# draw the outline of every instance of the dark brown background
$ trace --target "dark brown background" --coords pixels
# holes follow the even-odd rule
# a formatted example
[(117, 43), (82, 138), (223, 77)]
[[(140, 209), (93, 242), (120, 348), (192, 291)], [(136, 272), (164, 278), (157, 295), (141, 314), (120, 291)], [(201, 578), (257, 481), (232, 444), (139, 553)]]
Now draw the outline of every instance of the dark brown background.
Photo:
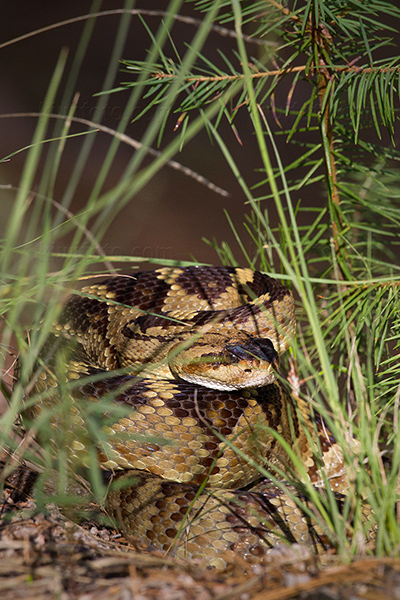
[[(218, 263), (217, 254), (202, 241), (202, 237), (230, 242), (239, 263), (246, 264), (222, 210), (228, 210), (234, 224), (242, 235), (246, 249), (250, 254), (255, 248), (242, 226), (245, 214), (249, 212), (244, 195), (216, 144), (211, 142), (206, 132), (202, 132), (174, 158), (230, 193), (226, 199), (166, 165), (143, 190), (132, 199), (116, 219), (108, 223), (108, 231), (102, 242), (104, 251), (111, 255), (126, 254), (165, 259), (189, 259), (193, 256), (201, 262)], [(85, 23), (80, 22), (57, 28), (0, 49), (0, 114), (40, 111), (53, 71), (62, 48), (69, 48), (67, 74)], [(75, 116), (91, 120), (96, 100), (93, 95), (100, 90), (110, 57), (121, 15), (98, 18), (76, 87), (81, 95)], [(52, 0), (30, 3), (17, 0), (2, 6), (2, 27), (0, 43), (45, 26), (90, 12), (91, 2), (56, 2)], [(242, 141), (241, 146), (228, 125), (223, 122), (219, 130), (237, 162), (248, 185), (260, 180), (261, 161), (246, 107), (239, 110), (235, 123)], [(0, 118), (0, 158), (31, 143), (36, 120), (30, 117)], [(98, 132), (86, 170), (83, 174), (72, 205), (74, 213), (85, 206), (111, 141), (110, 135)], [(123, 57), (129, 59), (144, 59), (150, 43), (149, 37), (138, 17), (133, 15)], [(54, 200), (60, 200), (74, 167), (76, 158), (83, 141), (82, 137), (67, 141), (55, 189)], [(0, 164), (0, 184), (17, 186), (26, 155), (25, 151)], [(224, 67), (217, 53), (218, 48), (231, 57), (237, 42), (213, 33), (203, 51), (208, 58)], [(112, 128), (117, 128), (129, 91), (111, 95), (102, 123)], [(117, 183), (134, 150), (122, 143), (105, 187), (109, 189)], [(294, 204), (301, 198), (306, 206), (317, 206), (324, 202), (325, 193), (322, 186), (311, 186), (293, 194)], [(196, 32), (196, 27), (176, 22), (171, 33), (181, 55)], [(282, 160), (287, 165), (303, 152), (296, 143), (304, 133), (287, 144), (284, 136), (276, 136)], [(15, 194), (0, 188), (0, 229), (4, 230)], [(312, 88), (306, 83), (298, 82), (292, 101), (292, 109), (298, 109), (309, 95)], [(152, 116), (146, 115), (141, 121), (129, 124), (126, 134), (139, 141)], [(276, 96), (276, 105), (284, 108), (292, 80), (288, 77), (280, 82)], [(165, 0), (140, 0), (134, 8), (164, 11), (169, 3)], [(171, 115), (166, 126), (164, 144), (179, 134), (173, 132), (178, 115)], [(99, 10), (123, 9), (123, 0), (104, 0)], [(268, 209), (272, 225), (278, 224), (273, 201), (264, 201), (262, 207)], [(201, 18), (203, 14), (193, 10), (193, 2), (183, 4), (181, 13)], [(145, 20), (153, 31), (157, 30), (161, 17), (146, 16)], [(263, 105), (272, 129), (279, 130), (268, 105)], [(306, 225), (315, 219), (315, 214), (299, 213), (301, 224)], [(119, 71), (113, 86), (130, 79), (128, 74)], [(396, 48), (383, 47), (381, 56), (395, 56)], [(64, 240), (54, 250), (68, 251), (68, 240)], [(257, 57), (261, 49), (249, 44), (249, 53)], [(265, 186), (256, 191), (256, 195), (267, 194), (269, 189)], [(290, 125), (290, 120), (280, 116), (283, 127)], [(85, 126), (73, 126), (72, 131), (85, 131)], [(173, 58), (172, 48), (167, 46), (165, 51)], [(370, 139), (377, 140), (373, 131)], [(307, 134), (309, 143), (314, 140)]]
[[(175, 159), (229, 192), (228, 199), (216, 194), (167, 166), (131, 201), (114, 221), (109, 223), (108, 232), (102, 242), (105, 253), (150, 256), (156, 258), (188, 259), (193, 256), (200, 261), (218, 263), (216, 253), (202, 241), (202, 237), (226, 240), (232, 244), (239, 262), (245, 263), (222, 210), (228, 210), (236, 227), (243, 233), (242, 224), (247, 209), (244, 195), (215, 143), (203, 132), (190, 142)], [(1, 49), (0, 114), (40, 111), (60, 51), (64, 46), (70, 50), (66, 73), (84, 26), (83, 21), (52, 30)], [(77, 84), (80, 100), (75, 116), (87, 119), (93, 118), (94, 94), (100, 90), (109, 60), (120, 16), (99, 17)], [(21, 2), (5, 3), (2, 8), (2, 42), (50, 24), (89, 12), (91, 2), (56, 2), (52, 0), (32, 3)], [(243, 145), (239, 144), (229, 127), (224, 124), (221, 131), (248, 184), (254, 183), (261, 176), (254, 172), (261, 164), (246, 107), (240, 110), (236, 124)], [(0, 156), (4, 157), (30, 143), (36, 120), (28, 117), (0, 118)], [(111, 140), (109, 135), (98, 133), (88, 165), (84, 172), (72, 205), (73, 212), (85, 205)], [(150, 40), (138, 17), (133, 16), (129, 36), (123, 55), (126, 59), (143, 59)], [(67, 141), (55, 192), (55, 199), (59, 200), (68, 181), (83, 137)], [(18, 185), (26, 151), (0, 165), (0, 184)], [(129, 92), (112, 95), (102, 122), (109, 127), (116, 128)], [(134, 151), (130, 147), (122, 144), (105, 188), (115, 185)], [(217, 46), (228, 54), (236, 42), (212, 34), (205, 50), (209, 59), (218, 61)], [(190, 42), (195, 33), (195, 27), (176, 23), (172, 32), (180, 53), (185, 51), (184, 42)], [(0, 206), (3, 230), (13, 199), (13, 193), (0, 190)], [(127, 134), (139, 140), (151, 117), (146, 116), (142, 121), (128, 125)], [(168, 2), (143, 0), (134, 7), (165, 11)], [(292, 159), (298, 151), (281, 138), (279, 142), (285, 161)], [(173, 139), (176, 114), (167, 123), (165, 141)], [(101, 10), (123, 8), (123, 2), (109, 0), (102, 3)], [(160, 17), (144, 17), (154, 32), (160, 23)], [(279, 98), (284, 102), (290, 83), (283, 82)], [(190, 3), (183, 7), (182, 12), (200, 17)], [(129, 78), (121, 71), (114, 82), (115, 87)], [(304, 97), (299, 85), (294, 106), (300, 105)], [(254, 247), (250, 239), (245, 235), (245, 248), (251, 252)], [(68, 250), (67, 242), (55, 250)], [(83, 131), (85, 126), (78, 126), (72, 131)], [(274, 127), (268, 106), (265, 109)], [(271, 220), (275, 219), (271, 201)], [(255, 47), (250, 49), (256, 55), (258, 51)], [(312, 199), (318, 203), (318, 195)]]

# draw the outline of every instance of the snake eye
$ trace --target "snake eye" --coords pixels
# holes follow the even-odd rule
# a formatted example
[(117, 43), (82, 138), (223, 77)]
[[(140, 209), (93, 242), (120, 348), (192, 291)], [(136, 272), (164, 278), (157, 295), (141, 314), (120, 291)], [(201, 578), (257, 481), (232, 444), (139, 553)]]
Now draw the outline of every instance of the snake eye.
[(278, 355), (272, 343), (269, 339), (253, 338), (244, 343), (228, 345), (226, 348), (227, 353), (237, 360), (252, 360), (256, 359), (265, 361), (271, 364), (275, 363), (278, 359)]

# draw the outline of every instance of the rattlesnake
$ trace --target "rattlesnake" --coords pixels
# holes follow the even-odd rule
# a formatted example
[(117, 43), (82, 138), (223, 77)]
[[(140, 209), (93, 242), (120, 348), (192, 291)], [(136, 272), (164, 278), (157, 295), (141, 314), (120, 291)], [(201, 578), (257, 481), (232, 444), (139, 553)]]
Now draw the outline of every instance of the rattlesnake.
[[(341, 450), (318, 417), (313, 416), (308, 403), (287, 393), (277, 377), (279, 357), (287, 348), (295, 331), (293, 295), (278, 281), (249, 269), (198, 266), (194, 267), (168, 267), (127, 276), (115, 276), (85, 288), (70, 298), (41, 353), (34, 391), (43, 398), (34, 408), (38, 412), (47, 404), (53, 407), (61, 378), (72, 383), (71, 404), (76, 423), (66, 442), (74, 459), (87, 464), (88, 430), (79, 408), (86, 400), (90, 407), (108, 397), (114, 406), (125, 407), (127, 414), (101, 426), (102, 441), (97, 450), (101, 466), (114, 472), (120, 485), (108, 495), (108, 509), (125, 529), (152, 547), (167, 550), (173, 547), (178, 556), (205, 559), (210, 565), (221, 568), (239, 556), (250, 563), (263, 561), (272, 547), (283, 540), (306, 543), (318, 552), (333, 545), (314, 507), (289, 482), (297, 476), (321, 489), (328, 480), (340, 503), (349, 486)], [(265, 468), (279, 479), (287, 479), (285, 486), (265, 478)], [(303, 469), (294, 468), (294, 455), (300, 458)], [(60, 426), (60, 419), (53, 418), (53, 425)]]

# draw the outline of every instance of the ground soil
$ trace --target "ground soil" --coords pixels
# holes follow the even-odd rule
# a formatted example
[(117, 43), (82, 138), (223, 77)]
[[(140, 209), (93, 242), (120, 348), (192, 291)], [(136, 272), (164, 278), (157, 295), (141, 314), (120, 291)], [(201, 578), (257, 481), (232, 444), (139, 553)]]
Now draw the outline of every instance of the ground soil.
[(119, 532), (89, 520), (79, 524), (68, 518), (54, 505), (48, 505), (40, 512), (28, 492), (31, 474), (27, 468), (21, 468), (7, 479), (3, 493), (0, 526), (0, 600), (131, 600), (364, 600), (400, 600), (400, 559), (361, 558), (349, 564), (340, 564), (335, 557), (326, 557), (327, 566), (319, 567), (306, 548), (294, 547), (277, 548), (270, 558), (270, 563), (247, 572), (240, 559), (226, 571), (220, 572), (192, 562), (185, 562), (153, 552), (139, 550), (134, 540), (127, 540)]

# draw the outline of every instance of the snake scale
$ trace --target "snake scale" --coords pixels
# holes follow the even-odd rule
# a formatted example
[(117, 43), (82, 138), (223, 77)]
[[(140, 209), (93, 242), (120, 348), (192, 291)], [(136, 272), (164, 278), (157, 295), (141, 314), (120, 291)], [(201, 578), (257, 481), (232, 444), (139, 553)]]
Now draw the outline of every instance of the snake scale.
[[(264, 561), (272, 548), (283, 540), (305, 543), (317, 552), (331, 547), (331, 542), (312, 507), (306, 512), (298, 506), (301, 496), (289, 481), (296, 471), (287, 451), (289, 446), (300, 459), (309, 482), (322, 489), (321, 465), (333, 491), (345, 495), (348, 483), (341, 450), (305, 401), (293, 398), (276, 379), (279, 360), (295, 332), (293, 295), (278, 281), (250, 269), (199, 266), (195, 267), (168, 267), (132, 275), (118, 275), (86, 287), (68, 301), (41, 354), (41, 364), (34, 391), (41, 393), (42, 401), (35, 406), (36, 411), (56, 400), (61, 379), (72, 384), (71, 411), (77, 417), (66, 444), (77, 461), (87, 463), (87, 430), (78, 408), (84, 401), (91, 405), (107, 400), (126, 411), (101, 427), (103, 442), (97, 451), (102, 468), (113, 471), (119, 486), (108, 494), (108, 509), (125, 530), (152, 547), (166, 551), (172, 548), (178, 556), (205, 559), (208, 564), (221, 569), (239, 557), (250, 564)], [(261, 475), (263, 466), (289, 479), (285, 489)], [(315, 457), (315, 447), (321, 452), (320, 465)]]

